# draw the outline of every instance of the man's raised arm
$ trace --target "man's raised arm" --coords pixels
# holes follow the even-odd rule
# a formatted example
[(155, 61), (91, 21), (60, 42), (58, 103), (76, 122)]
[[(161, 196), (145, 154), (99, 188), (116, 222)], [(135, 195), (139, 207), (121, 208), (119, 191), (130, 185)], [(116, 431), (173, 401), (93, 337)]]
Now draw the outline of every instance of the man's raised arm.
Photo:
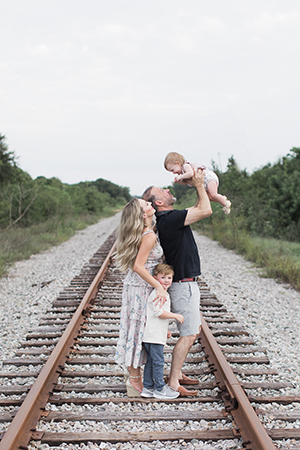
[(191, 180), (191, 184), (196, 188), (197, 192), (197, 199), (195, 204), (192, 208), (187, 208), (187, 213), (184, 225), (186, 226), (194, 223), (205, 218), (209, 217), (212, 213), (211, 205), (206, 191), (204, 187), (204, 171), (201, 169), (197, 169), (195, 173)]

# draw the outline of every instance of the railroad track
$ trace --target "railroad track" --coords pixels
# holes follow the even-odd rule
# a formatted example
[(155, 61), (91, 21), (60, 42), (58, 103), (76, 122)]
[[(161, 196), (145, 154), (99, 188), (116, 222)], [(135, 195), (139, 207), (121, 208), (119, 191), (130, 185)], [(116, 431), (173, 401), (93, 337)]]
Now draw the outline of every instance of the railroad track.
[[(202, 333), (191, 349), (184, 366), (184, 373), (199, 378), (199, 384), (192, 388), (200, 390), (197, 397), (165, 401), (155, 399), (127, 398), (122, 369), (114, 364), (114, 354), (118, 333), (122, 286), (122, 275), (111, 263), (115, 238), (113, 233), (80, 273), (53, 303), (41, 321), (39, 327), (28, 334), (14, 358), (4, 361), (4, 368), (0, 375), (0, 421), (2, 428), (0, 450), (47, 447), (75, 448), (74, 444), (93, 443), (101, 448), (101, 443), (113, 444), (122, 442), (143, 443), (148, 448), (169, 448), (177, 442), (180, 448), (185, 448), (187, 442), (206, 441), (213, 449), (216, 442), (224, 442), (225, 448), (274, 449), (278, 440), (300, 440), (300, 429), (292, 426), (300, 417), (299, 405), (300, 396), (283, 395), (284, 390), (289, 388), (288, 384), (276, 379), (277, 373), (269, 367), (269, 361), (265, 349), (257, 346), (242, 325), (229, 313), (203, 281), (198, 281), (201, 292)], [(171, 324), (173, 335), (165, 349), (165, 368), (167, 373), (170, 367), (172, 347), (178, 338), (175, 324)], [(282, 405), (297, 405), (291, 412)]]

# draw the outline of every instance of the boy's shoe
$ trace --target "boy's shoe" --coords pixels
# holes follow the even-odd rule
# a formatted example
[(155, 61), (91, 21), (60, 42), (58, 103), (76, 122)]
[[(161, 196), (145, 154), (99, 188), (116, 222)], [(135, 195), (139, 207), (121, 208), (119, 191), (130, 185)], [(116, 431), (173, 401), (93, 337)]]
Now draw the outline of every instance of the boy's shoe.
[(226, 202), (226, 205), (222, 208), (225, 214), (228, 215), (230, 214), (231, 210), (231, 203), (228, 199)]
[(154, 396), (154, 389), (150, 389), (143, 387), (143, 389), (141, 393), (141, 397), (149, 398), (153, 398)]
[(158, 399), (173, 399), (177, 398), (180, 394), (180, 393), (171, 387), (167, 385), (165, 385), (161, 391), (159, 391), (155, 389), (154, 392), (154, 397)]

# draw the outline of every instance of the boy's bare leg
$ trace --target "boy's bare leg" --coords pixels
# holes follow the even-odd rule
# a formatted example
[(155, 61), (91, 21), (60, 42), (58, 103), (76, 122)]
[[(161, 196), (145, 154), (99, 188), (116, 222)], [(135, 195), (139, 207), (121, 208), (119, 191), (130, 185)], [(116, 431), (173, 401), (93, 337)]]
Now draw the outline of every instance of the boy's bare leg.
[(175, 346), (173, 350), (172, 357), (171, 369), (170, 373), (169, 384), (172, 387), (177, 390), (180, 387), (179, 380), (182, 377), (181, 370), (182, 367), (187, 355), (197, 336), (198, 335), (192, 335), (190, 336), (181, 336)]

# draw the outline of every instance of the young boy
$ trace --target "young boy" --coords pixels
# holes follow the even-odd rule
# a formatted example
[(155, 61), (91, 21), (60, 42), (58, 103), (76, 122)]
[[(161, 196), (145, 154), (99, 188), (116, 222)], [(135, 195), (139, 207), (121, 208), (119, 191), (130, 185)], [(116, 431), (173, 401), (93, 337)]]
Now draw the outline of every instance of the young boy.
[[(164, 349), (167, 339), (171, 334), (168, 330), (168, 319), (174, 319), (183, 324), (185, 318), (180, 314), (175, 314), (170, 312), (170, 298), (167, 294), (168, 299), (163, 307), (156, 306), (154, 300), (156, 296), (156, 291), (154, 290), (149, 297), (147, 301), (147, 319), (143, 339), (143, 345), (147, 354), (147, 361), (144, 369), (142, 397), (154, 397), (160, 399), (173, 399), (179, 396), (179, 392), (175, 390), (171, 387), (165, 384), (163, 377), (164, 359)], [(171, 286), (174, 273), (172, 267), (166, 264), (159, 264), (154, 267), (153, 275), (163, 287), (166, 290)]]

